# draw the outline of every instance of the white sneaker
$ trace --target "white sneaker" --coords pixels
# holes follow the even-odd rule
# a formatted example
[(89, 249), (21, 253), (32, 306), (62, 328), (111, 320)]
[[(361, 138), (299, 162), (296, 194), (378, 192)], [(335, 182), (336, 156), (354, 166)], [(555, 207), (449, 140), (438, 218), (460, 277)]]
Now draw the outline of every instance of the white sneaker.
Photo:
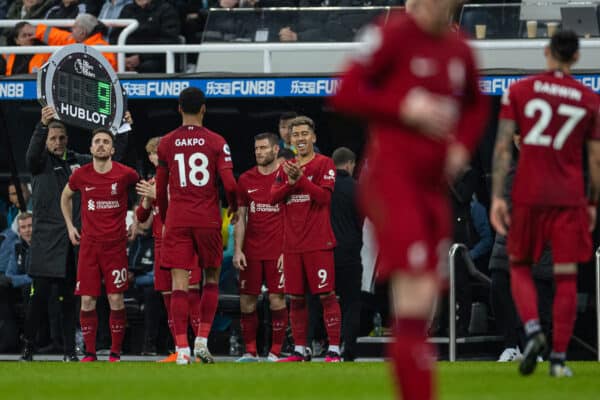
[(497, 361), (500, 362), (510, 362), (515, 361), (523, 357), (518, 347), (514, 347), (516, 348), (508, 348), (504, 349), (504, 350)]
[(195, 357), (201, 360), (205, 364), (211, 364), (215, 362), (213, 357), (210, 352), (206, 344), (197, 337), (194, 344), (194, 353)]
[(267, 362), (278, 362), (279, 358), (279, 357), (274, 354), (270, 352), (269, 353), (266, 359)]
[(189, 347), (181, 349), (177, 349), (177, 355), (176, 364), (179, 365), (187, 365), (192, 363), (192, 360)]
[(258, 357), (250, 353), (244, 353), (240, 358), (235, 361), (241, 363), (255, 362), (259, 362), (260, 360)]

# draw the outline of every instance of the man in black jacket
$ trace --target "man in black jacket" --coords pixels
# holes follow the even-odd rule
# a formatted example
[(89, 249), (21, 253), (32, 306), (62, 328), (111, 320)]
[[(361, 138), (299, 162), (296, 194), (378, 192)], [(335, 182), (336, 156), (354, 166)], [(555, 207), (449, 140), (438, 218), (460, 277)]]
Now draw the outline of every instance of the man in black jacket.
[[(24, 344), (21, 360), (32, 361), (34, 351), (34, 339), (39, 328), (40, 317), (47, 304), (51, 291), (52, 285), (57, 285), (60, 293), (63, 317), (64, 361), (78, 361), (75, 351), (76, 305), (74, 296), (76, 276), (76, 249), (71, 245), (60, 206), (61, 193), (71, 174), (74, 170), (91, 161), (91, 156), (87, 154), (80, 154), (67, 149), (68, 138), (66, 128), (60, 121), (55, 120), (55, 110), (50, 106), (42, 107), (41, 120), (34, 130), (26, 155), (26, 164), (32, 175), (33, 231), (31, 246), (31, 261), (27, 273), (33, 278), (32, 289), (24, 327)], [(115, 143), (117, 150), (115, 156), (121, 158), (127, 141), (127, 134), (117, 135)], [(73, 215), (75, 227), (80, 228), (80, 201), (78, 197), (73, 203)]]
[(363, 220), (358, 212), (356, 204), (356, 182), (352, 176), (356, 162), (356, 156), (351, 150), (345, 147), (340, 147), (333, 152), (332, 158), (336, 167), (336, 180), (331, 202), (331, 223), (337, 242), (337, 246), (334, 250), (335, 271), (336, 279), (336, 292), (339, 296), (342, 315), (342, 327), (341, 334), (344, 345), (343, 357), (345, 361), (352, 361), (356, 358), (355, 347), (360, 325), (362, 267), (360, 253), (362, 246), (362, 228)]

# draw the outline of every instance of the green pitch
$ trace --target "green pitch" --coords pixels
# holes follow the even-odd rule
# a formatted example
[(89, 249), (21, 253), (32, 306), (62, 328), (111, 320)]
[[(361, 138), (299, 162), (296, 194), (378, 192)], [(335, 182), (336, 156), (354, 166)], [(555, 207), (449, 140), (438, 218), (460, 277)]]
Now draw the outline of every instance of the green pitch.
[[(0, 363), (0, 398), (9, 400), (34, 399), (52, 400), (50, 399), (153, 400), (201, 399), (205, 400), (236, 399), (285, 400), (308, 399), (346, 400), (351, 399), (393, 399), (393, 391), (389, 378), (388, 365), (384, 363), (327, 364), (321, 363), (291, 364), (245, 364), (223, 363), (212, 365), (197, 364), (186, 367), (143, 362), (112, 364), (101, 362), (90, 364), (67, 364), (52, 362), (19, 363), (15, 362)], [(452, 364), (443, 362), (438, 364), (440, 373), (440, 399), (513, 400), (559, 399), (572, 400), (600, 399), (600, 363), (570, 363), (576, 375), (569, 379), (552, 379), (547, 376), (547, 365), (543, 363), (532, 377), (521, 377), (517, 375), (515, 363), (501, 364), (489, 362), (461, 362)]]

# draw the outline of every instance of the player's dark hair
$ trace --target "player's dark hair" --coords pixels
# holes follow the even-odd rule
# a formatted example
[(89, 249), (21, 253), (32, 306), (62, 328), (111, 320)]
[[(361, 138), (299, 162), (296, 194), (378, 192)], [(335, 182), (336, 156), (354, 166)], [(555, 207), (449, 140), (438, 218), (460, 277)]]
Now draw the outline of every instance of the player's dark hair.
[(263, 140), (267, 139), (268, 140), (270, 145), (273, 146), (278, 144), (279, 142), (279, 137), (276, 135), (270, 132), (265, 132), (257, 135), (254, 138), (255, 141)]
[(202, 90), (195, 87), (188, 87), (181, 92), (179, 96), (179, 104), (181, 111), (185, 114), (198, 114), (205, 103), (205, 96)]
[(291, 111), (287, 112), (285, 112), (281, 114), (279, 120), (282, 121), (286, 121), (297, 117), (299, 115), (295, 112)]
[(93, 142), (94, 139), (96, 135), (100, 134), (104, 134), (108, 135), (111, 139), (111, 140), (114, 144), (114, 136), (110, 130), (106, 128), (100, 127), (101, 128), (97, 128), (92, 131), (92, 137), (91, 141)]
[(283, 158), (286, 160), (290, 160), (296, 157), (294, 153), (291, 149), (285, 148), (280, 148), (279, 152), (278, 153), (277, 158)]
[(314, 121), (310, 118), (306, 116), (299, 116), (295, 118), (290, 122), (290, 131), (293, 127), (298, 126), (305, 125), (309, 126), (312, 131), (314, 132), (315, 130), (315, 126)]
[(356, 162), (356, 156), (353, 151), (346, 147), (340, 147), (335, 150), (332, 155), (332, 158), (336, 167), (341, 166), (349, 162)]
[(579, 39), (577, 35), (574, 31), (569, 30), (565, 31), (559, 31), (552, 36), (550, 43), (550, 50), (553, 57), (558, 61), (567, 63), (573, 61), (575, 54), (579, 49)]

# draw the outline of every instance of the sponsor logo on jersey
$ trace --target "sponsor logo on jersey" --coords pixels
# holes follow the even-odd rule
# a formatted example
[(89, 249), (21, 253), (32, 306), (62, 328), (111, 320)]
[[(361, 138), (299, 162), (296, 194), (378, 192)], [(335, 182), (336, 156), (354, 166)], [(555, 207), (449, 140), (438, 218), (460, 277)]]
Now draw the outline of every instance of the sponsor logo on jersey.
[(335, 171), (332, 169), (331, 169), (327, 172), (329, 173), (323, 176), (324, 180), (335, 180)]
[(306, 194), (294, 194), (290, 196), (289, 197), (286, 203), (287, 204), (310, 202), (311, 200), (310, 195)]
[(89, 211), (94, 211), (96, 209), (94, 200), (90, 200), (92, 199), (88, 200), (87, 207)]

